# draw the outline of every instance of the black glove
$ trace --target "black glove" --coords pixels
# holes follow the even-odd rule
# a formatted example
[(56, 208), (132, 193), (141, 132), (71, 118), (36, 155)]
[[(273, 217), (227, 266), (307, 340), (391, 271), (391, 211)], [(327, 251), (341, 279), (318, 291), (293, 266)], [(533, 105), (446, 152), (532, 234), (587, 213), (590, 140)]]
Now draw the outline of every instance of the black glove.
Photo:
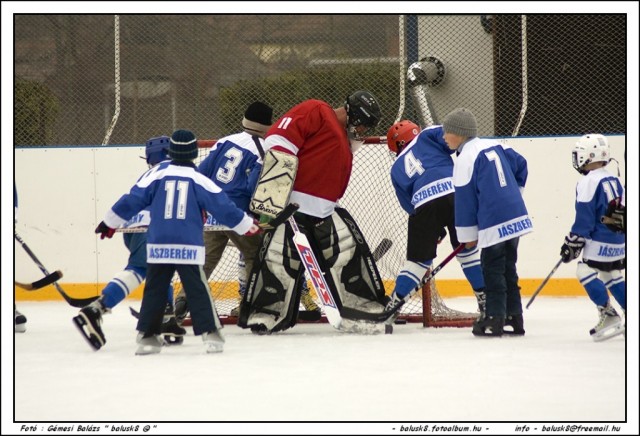
[(624, 204), (621, 204), (621, 198), (616, 198), (609, 203), (607, 211), (604, 216), (601, 217), (601, 222), (605, 224), (609, 229), (617, 233), (624, 233), (626, 226), (626, 208)]
[(111, 238), (112, 238), (115, 233), (115, 229), (108, 227), (103, 221), (96, 227), (95, 232), (97, 234), (101, 234), (100, 238), (101, 240), (105, 238), (106, 237), (110, 239)]
[(568, 263), (577, 258), (578, 258), (585, 244), (585, 238), (573, 233), (568, 233), (570, 234), (565, 237), (565, 241), (561, 248), (560, 254), (563, 262)]
[(437, 244), (440, 244), (444, 239), (447, 235), (447, 232), (445, 228), (442, 228), (439, 236), (437, 242)]

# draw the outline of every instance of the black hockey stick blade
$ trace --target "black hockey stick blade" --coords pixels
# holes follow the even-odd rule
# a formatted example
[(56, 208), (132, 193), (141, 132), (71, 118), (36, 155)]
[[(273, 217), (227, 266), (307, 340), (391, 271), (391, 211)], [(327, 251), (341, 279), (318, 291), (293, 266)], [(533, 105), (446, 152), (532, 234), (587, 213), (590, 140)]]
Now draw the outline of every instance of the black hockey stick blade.
[(393, 244), (393, 243), (390, 239), (384, 238), (378, 245), (372, 253), (372, 256), (375, 262), (379, 261), (389, 250)]
[(532, 295), (529, 301), (526, 305), (527, 310), (529, 307), (546, 284), (554, 274), (562, 262), (561, 258), (555, 265), (551, 271), (541, 284)]
[(135, 318), (139, 320), (140, 314), (137, 310), (132, 307), (129, 307), (131, 315)]
[[(60, 294), (65, 300), (69, 304), (74, 307), (80, 308), (85, 306), (96, 300), (99, 296), (93, 297), (80, 299), (69, 296), (55, 280), (53, 283), (53, 285)], [(44, 266), (39, 260), (36, 256), (31, 250), (23, 239), (14, 231), (14, 239), (20, 243), (22, 247), (32, 260), (45, 276), (49, 276), (50, 274)]]
[(263, 229), (268, 230), (274, 229), (288, 220), (298, 209), (299, 205), (295, 203), (289, 203), (274, 219), (267, 223), (259, 224)]
[(322, 316), (322, 314), (320, 310), (302, 310), (298, 312), (298, 320), (308, 322), (316, 322), (321, 320)]
[(36, 281), (32, 283), (25, 283), (19, 282), (14, 280), (14, 285), (19, 287), (25, 290), (31, 291), (40, 289), (53, 283), (63, 277), (62, 271), (58, 270), (41, 279)]

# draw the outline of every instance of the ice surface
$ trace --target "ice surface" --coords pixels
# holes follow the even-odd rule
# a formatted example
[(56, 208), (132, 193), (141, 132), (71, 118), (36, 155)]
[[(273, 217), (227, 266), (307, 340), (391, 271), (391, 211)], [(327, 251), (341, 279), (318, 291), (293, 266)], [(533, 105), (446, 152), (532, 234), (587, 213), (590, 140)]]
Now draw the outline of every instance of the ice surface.
[[(587, 332), (597, 321), (596, 307), (586, 298), (538, 298), (525, 313), (525, 337), (475, 338), (468, 328), (424, 328), (417, 324), (396, 325), (393, 335), (362, 336), (339, 333), (328, 324), (298, 325), (288, 331), (263, 337), (231, 325), (223, 329), (227, 340), (223, 354), (207, 355), (200, 337), (195, 337), (190, 327), (183, 346), (165, 347), (159, 355), (135, 356), (135, 319), (129, 314), (128, 305), (139, 308), (139, 301), (125, 301), (103, 318), (107, 344), (95, 353), (75, 328), (71, 319), (78, 311), (63, 302), (19, 302), (18, 307), (28, 318), (27, 333), (15, 335), (15, 421), (72, 422), (188, 422), (336, 421), (357, 422), (595, 422), (626, 421), (628, 413), (637, 414), (637, 347), (631, 348), (627, 357), (623, 335), (601, 343), (594, 343)], [(474, 311), (474, 298), (448, 299), (447, 304), (456, 309)], [(3, 364), (3, 394), (7, 392), (11, 367)], [(625, 407), (627, 394), (636, 400), (633, 409)], [(384, 424), (381, 431), (391, 431), (397, 424)], [(12, 352), (6, 339), (2, 351)], [(626, 357), (632, 367), (625, 371)]]

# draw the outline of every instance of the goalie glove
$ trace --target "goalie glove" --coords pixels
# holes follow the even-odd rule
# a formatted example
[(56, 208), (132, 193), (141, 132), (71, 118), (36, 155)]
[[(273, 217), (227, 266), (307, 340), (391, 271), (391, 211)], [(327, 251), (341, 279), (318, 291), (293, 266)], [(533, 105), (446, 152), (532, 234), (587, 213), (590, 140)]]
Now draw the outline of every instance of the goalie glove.
[(607, 211), (604, 216), (601, 217), (601, 222), (607, 226), (611, 231), (618, 233), (625, 233), (626, 209), (625, 205), (621, 203), (621, 198), (616, 198), (609, 203)]
[(103, 221), (96, 227), (95, 232), (97, 234), (101, 234), (100, 238), (101, 240), (105, 238), (106, 237), (110, 239), (111, 238), (112, 238), (115, 232), (115, 229), (111, 228), (106, 225), (104, 221)]
[(563, 262), (568, 263), (577, 258), (578, 258), (585, 244), (585, 238), (573, 233), (568, 233), (570, 234), (565, 237), (565, 241), (561, 248), (560, 254)]

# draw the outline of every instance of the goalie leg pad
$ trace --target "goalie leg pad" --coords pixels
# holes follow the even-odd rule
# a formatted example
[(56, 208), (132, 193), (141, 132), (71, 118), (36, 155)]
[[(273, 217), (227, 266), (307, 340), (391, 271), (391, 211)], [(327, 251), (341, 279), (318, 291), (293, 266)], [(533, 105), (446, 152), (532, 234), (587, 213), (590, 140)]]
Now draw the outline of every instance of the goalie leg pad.
[(270, 150), (266, 152), (263, 162), (263, 165), (250, 206), (250, 210), (256, 213), (274, 217), (280, 213), (288, 203), (298, 168), (298, 158), (294, 155), (278, 151)]
[(324, 271), (333, 292), (337, 294), (341, 313), (345, 318), (349, 318), (352, 310), (371, 313), (379, 313), (384, 310), (386, 297), (383, 284), (369, 248), (362, 233), (349, 213), (344, 208), (337, 208), (334, 214), (318, 223), (310, 229), (311, 237), (310, 242), (317, 245), (320, 254), (318, 261)]
[(300, 296), (299, 290), (304, 279), (303, 268), (295, 249), (291, 244), (291, 231), (288, 226), (283, 225), (265, 234), (247, 284), (247, 288), (242, 302), (238, 323), (239, 327), (247, 327), (263, 324), (269, 332), (284, 330), (295, 325)]

